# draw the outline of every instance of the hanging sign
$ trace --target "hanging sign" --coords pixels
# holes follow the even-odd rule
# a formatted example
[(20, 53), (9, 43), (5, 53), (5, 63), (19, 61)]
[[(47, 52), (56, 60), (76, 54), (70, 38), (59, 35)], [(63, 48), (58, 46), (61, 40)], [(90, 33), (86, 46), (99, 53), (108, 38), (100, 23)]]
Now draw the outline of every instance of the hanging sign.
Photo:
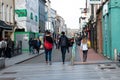
[(101, 4), (101, 0), (89, 0), (89, 3), (92, 4)]

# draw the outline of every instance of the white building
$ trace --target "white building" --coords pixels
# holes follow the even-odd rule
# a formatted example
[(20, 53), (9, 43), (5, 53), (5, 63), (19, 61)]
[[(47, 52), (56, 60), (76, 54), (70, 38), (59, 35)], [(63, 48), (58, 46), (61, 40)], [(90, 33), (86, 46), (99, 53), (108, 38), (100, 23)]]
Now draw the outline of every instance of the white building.
[(11, 37), (12, 39), (12, 35), (14, 24), (14, 0), (0, 0), (0, 39), (6, 37)]
[(46, 0), (46, 5), (45, 9), (46, 13), (46, 19), (45, 26), (45, 30), (50, 30), (51, 28), (50, 24), (51, 26), (51, 11), (50, 13), (51, 9), (51, 4), (50, 0)]
[(51, 8), (50, 13), (51, 11), (50, 23), (51, 21), (50, 27), (52, 32), (55, 32), (56, 30), (56, 18), (57, 14), (56, 10), (55, 10)]
[(39, 7), (39, 0), (15, 0), (15, 20), (17, 24), (17, 28), (21, 29), (24, 28), (26, 32), (39, 32), (39, 27), (38, 29), (39, 25), (39, 9), (38, 11)]

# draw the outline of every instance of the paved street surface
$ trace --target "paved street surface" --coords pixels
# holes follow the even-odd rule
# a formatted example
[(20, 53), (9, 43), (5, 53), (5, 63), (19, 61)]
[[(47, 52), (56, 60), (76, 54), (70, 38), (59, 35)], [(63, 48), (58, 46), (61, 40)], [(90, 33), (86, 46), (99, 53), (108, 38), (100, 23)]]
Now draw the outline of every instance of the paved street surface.
[(83, 55), (82, 50), (81, 52), (79, 45), (76, 50), (76, 56), (74, 64), (91, 64), (102, 63), (110, 63), (115, 62), (110, 60), (109, 60), (101, 54), (96, 53), (93, 49), (89, 49), (88, 51), (87, 60), (85, 63), (81, 62), (83, 61), (82, 58), (83, 60)]
[(66, 79), (71, 80), (119, 80), (120, 74), (119, 76), (120, 72), (120, 68), (119, 68), (114, 64), (110, 65), (116, 68), (114, 69), (103, 69), (98, 65), (77, 65), (71, 66), (69, 62), (64, 65), (59, 62), (57, 62), (51, 65), (48, 65), (44, 63), (32, 64), (23, 64), (12, 66), (8, 68), (1, 71), (0, 74), (0, 80), (68, 80)]
[[(65, 79), (72, 80), (119, 80), (120, 75), (120, 68), (114, 63), (110, 63), (113, 61), (108, 60), (102, 56), (97, 54), (93, 49), (90, 49), (88, 53), (88, 59), (86, 63), (84, 65), (82, 62), (82, 52), (81, 52), (78, 47), (76, 54), (74, 65), (71, 65), (70, 59), (71, 55), (71, 52), (66, 54), (66, 63), (63, 65), (61, 61), (61, 57), (60, 50), (54, 49), (53, 52), (53, 56), (52, 54), (53, 60), (52, 58), (53, 62), (52, 65), (49, 65), (44, 62), (44, 54), (38, 55), (32, 55), (24, 54), (5, 60), (8, 62), (5, 64), (9, 65), (8, 64), (10, 65), (10, 61), (12, 66), (7, 67), (4, 69), (0, 71), (0, 80), (67, 80)], [(15, 64), (17, 63), (20, 63), (21, 61), (24, 63), (19, 64)], [(25, 59), (25, 55), (27, 55), (26, 57)], [(90, 62), (94, 63), (95, 64), (91, 64), (92, 63)], [(19, 58), (21, 59), (16, 59)], [(27, 59), (28, 61), (25, 60)], [(29, 59), (30, 57), (30, 61)], [(23, 62), (24, 60), (25, 62)], [(89, 64), (87, 63), (91, 63)], [(14, 64), (16, 65), (13, 65)]]
[[(38, 54), (30, 55), (28, 54), (30, 53), (21, 53), (23, 54), (10, 58), (6, 58), (5, 61), (5, 66), (7, 67), (11, 66), (20, 62), (22, 62), (31, 58), (33, 58), (37, 56), (38, 56)], [(43, 53), (44, 51), (45, 50), (40, 50), (39, 55)]]

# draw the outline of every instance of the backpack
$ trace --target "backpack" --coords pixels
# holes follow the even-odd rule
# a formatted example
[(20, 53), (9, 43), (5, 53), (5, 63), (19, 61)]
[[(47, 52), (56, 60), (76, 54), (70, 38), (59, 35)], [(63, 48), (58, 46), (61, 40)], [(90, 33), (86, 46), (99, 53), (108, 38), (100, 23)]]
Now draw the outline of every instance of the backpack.
[(41, 41), (39, 39), (37, 42), (37, 47), (40, 47), (41, 45)]
[(46, 36), (44, 39), (44, 48), (49, 50), (53, 48), (53, 44), (46, 40)]
[(34, 48), (37, 47), (37, 40), (33, 40), (32, 43), (32, 45)]
[(52, 49), (53, 45), (53, 44), (49, 42), (45, 39), (44, 44), (45, 49), (49, 49), (48, 50)]
[(60, 45), (63, 46), (67, 46), (67, 40), (66, 36), (61, 36), (61, 38)]

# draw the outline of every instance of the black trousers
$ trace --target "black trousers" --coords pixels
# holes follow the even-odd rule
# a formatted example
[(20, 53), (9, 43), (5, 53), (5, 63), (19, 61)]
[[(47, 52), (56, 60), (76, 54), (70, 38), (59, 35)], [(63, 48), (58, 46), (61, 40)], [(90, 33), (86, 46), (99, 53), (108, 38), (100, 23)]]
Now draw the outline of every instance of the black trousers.
[(11, 48), (7, 47), (5, 51), (5, 54), (7, 58), (11, 58)]
[(88, 50), (83, 50), (83, 62), (86, 62), (87, 58), (87, 54)]
[(63, 64), (65, 61), (65, 57), (67, 48), (63, 46), (63, 48), (61, 45), (61, 50), (62, 56), (62, 60)]

